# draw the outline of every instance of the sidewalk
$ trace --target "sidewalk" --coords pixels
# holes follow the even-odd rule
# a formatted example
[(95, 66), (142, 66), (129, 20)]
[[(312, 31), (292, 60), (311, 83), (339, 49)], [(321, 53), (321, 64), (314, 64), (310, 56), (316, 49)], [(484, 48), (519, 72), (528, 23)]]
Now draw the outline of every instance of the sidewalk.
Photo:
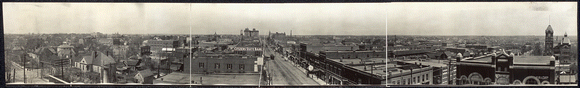
[[(318, 77), (314, 75), (310, 75), (309, 79), (310, 77), (312, 79), (320, 85), (329, 85), (323, 80), (318, 78)], [(297, 67), (299, 70), (305, 74), (307, 73), (307, 70), (298, 66), (299, 65), (296, 65), (290, 61), (289, 60), (287, 60), (293, 64), (293, 66)]]

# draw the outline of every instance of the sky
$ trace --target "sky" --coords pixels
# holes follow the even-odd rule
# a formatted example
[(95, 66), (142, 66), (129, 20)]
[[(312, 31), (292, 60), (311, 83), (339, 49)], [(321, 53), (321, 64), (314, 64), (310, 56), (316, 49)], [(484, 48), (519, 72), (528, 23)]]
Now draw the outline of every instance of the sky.
[(289, 35), (291, 30), (293, 35), (386, 35), (387, 11), (385, 3), (293, 3), (271, 3), (267, 4), (253, 3), (221, 3), (217, 4), (213, 3), (25, 3), (12, 2), (8, 3), (2, 3), (3, 9), (5, 33), (89, 33), (96, 32), (107, 33), (138, 34), (240, 34), (240, 30), (247, 28), (259, 30), (261, 35), (266, 35), (270, 32), (280, 32)]
[(447, 2), (415, 2), (413, 3), (389, 3), (387, 6), (387, 35), (494, 35), (498, 36), (513, 35), (545, 35), (546, 28), (550, 25), (554, 31), (554, 36), (561, 36), (565, 33), (571, 36), (577, 36), (577, 12), (578, 10), (576, 2), (457, 2), (453, 3)]

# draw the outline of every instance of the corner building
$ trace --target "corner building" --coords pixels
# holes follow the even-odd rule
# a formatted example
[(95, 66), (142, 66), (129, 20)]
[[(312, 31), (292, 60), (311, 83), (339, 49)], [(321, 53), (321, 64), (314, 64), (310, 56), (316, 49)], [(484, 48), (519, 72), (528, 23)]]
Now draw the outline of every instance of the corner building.
[(478, 57), (470, 57), (466, 58), (460, 57), (456, 58), (457, 64), (457, 76), (456, 84), (461, 85), (471, 84), (478, 85), (516, 85), (523, 84), (532, 85), (555, 84), (555, 58), (552, 56), (516, 56), (512, 54), (508, 54), (504, 52), (500, 53), (494, 53)]

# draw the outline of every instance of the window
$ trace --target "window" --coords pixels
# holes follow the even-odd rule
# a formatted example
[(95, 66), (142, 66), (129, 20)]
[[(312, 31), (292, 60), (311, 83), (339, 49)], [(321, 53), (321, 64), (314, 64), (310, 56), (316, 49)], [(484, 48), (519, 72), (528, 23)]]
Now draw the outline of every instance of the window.
[(240, 64), (239, 67), (240, 70), (244, 70), (244, 64)]
[(428, 74), (425, 74), (425, 80), (428, 80), (429, 77)]
[(219, 69), (220, 68), (220, 64), (219, 63), (215, 63), (215, 69)]
[(422, 75), (422, 79), (421, 82), (425, 81), (426, 76), (425, 78), (426, 73), (425, 75)]
[(204, 68), (204, 63), (199, 63), (199, 68)]
[(413, 85), (416, 81), (416, 79), (415, 81), (416, 77), (413, 77), (412, 82)]
[(232, 64), (227, 64), (227, 69), (232, 69)]

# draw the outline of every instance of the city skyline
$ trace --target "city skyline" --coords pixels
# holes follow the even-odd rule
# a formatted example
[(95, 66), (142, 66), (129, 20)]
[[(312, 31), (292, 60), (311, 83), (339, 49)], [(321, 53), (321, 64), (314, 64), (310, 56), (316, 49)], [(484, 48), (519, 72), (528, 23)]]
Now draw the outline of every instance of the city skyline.
[(240, 30), (247, 28), (251, 29), (255, 28), (261, 32), (260, 35), (268, 35), (268, 32), (280, 32), (289, 35), (291, 30), (293, 35), (386, 35), (386, 9), (384, 4), (378, 3), (340, 3), (318, 4), (199, 4), (177, 3), (3, 3), (5, 23), (5, 33), (10, 34), (35, 33), (86, 33), (99, 32), (107, 34), (119, 33), (122, 34), (212, 34), (216, 33), (221, 34), (240, 34)]
[(477, 35), (475, 36), (484, 35), (496, 36), (525, 35), (531, 35), (538, 36), (545, 35), (544, 31), (545, 31), (549, 24), (554, 31), (554, 35), (564, 35), (565, 32), (570, 36), (577, 36), (577, 3), (567, 2), (459, 2), (457, 3), (392, 3), (387, 6), (387, 35)]

